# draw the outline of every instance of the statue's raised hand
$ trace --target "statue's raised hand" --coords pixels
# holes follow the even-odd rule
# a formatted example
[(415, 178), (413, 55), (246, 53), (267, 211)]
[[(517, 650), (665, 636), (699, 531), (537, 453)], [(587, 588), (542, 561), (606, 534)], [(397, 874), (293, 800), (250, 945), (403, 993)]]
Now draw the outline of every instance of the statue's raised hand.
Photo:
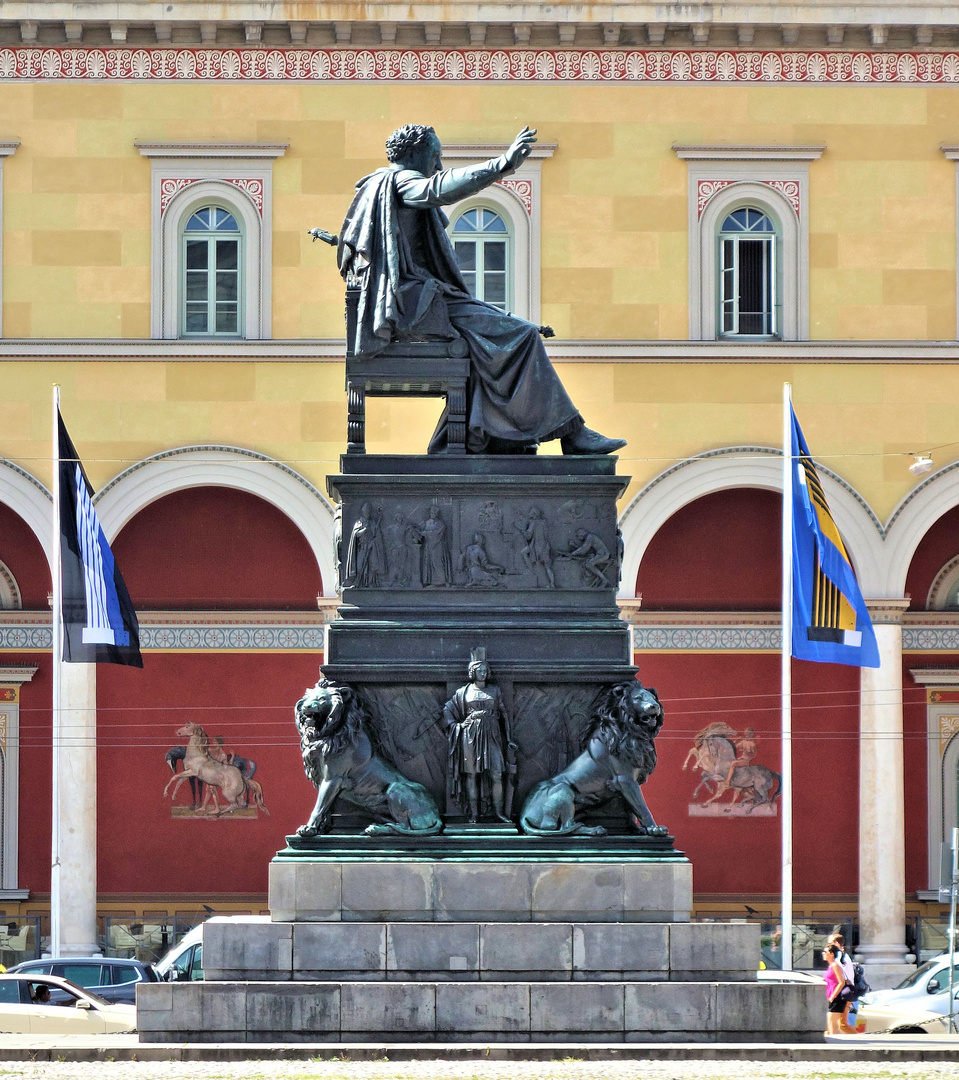
[(530, 129), (527, 125), (516, 137), (504, 156), (509, 164), (511, 170), (517, 169), (526, 159), (530, 155), (533, 145), (536, 141), (536, 129)]

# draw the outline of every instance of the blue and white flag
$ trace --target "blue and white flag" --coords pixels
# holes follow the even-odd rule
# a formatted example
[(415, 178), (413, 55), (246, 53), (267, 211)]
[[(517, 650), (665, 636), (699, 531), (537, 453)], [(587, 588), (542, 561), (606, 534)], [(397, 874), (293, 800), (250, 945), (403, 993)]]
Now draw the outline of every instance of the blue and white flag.
[(92, 502), (93, 491), (57, 409), (60, 487), (59, 515), (61, 540), (63, 634), (63, 661), (70, 663), (111, 663), (139, 667), (143, 666), (139, 645), (138, 620), (128, 592), (102, 529)]
[(792, 438), (791, 454), (793, 499), (792, 514), (793, 559), (792, 568), (792, 656), (806, 660), (847, 664), (862, 667), (880, 667), (880, 659), (873, 626), (840, 535), (829, 509), (825, 494), (796, 417), (790, 403)]

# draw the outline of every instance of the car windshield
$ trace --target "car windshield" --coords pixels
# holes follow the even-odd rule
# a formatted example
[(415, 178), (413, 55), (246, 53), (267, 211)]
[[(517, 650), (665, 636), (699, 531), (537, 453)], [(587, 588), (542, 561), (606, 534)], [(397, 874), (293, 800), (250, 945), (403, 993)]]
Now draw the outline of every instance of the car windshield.
[[(62, 987), (56, 984), (49, 984), (51, 990), (61, 990), (61, 992), (69, 993), (74, 999), (82, 998), (86, 998), (91, 1000), (99, 1006), (105, 1006), (109, 1007), (111, 1003), (90, 990), (85, 988), (80, 987), (64, 978), (63, 982), (67, 985)], [(66, 1003), (75, 1005), (75, 1001)]]
[(931, 960), (920, 966), (917, 970), (896, 986), (896, 990), (909, 988), (917, 984), (932, 971), (940, 965), (941, 961), (937, 960)]

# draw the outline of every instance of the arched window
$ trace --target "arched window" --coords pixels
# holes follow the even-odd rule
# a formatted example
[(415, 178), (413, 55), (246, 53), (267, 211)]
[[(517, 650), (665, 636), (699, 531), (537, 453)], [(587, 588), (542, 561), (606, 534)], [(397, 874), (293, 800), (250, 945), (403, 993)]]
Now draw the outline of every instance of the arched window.
[(734, 210), (723, 219), (719, 233), (719, 287), (721, 336), (781, 337), (780, 290), (778, 283), (777, 231), (771, 217), (763, 210), (748, 205)]
[(505, 218), (494, 210), (484, 206), (474, 206), (465, 210), (452, 222), (451, 233), (458, 264), (470, 291), (475, 297), (505, 312), (512, 302), (513, 282), (512, 236)]
[(182, 241), (183, 278), (181, 292), (180, 318), (181, 332), (186, 335), (219, 336), (239, 336), (241, 324), (241, 256), (242, 232), (234, 214), (220, 206), (208, 205), (196, 210), (185, 223)]

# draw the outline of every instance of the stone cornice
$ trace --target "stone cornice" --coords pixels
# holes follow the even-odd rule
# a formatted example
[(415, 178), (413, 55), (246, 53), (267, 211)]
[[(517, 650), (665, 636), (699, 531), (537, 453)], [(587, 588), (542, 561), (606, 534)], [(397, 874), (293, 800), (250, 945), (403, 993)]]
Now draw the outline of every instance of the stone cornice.
[(685, 145), (674, 144), (672, 149), (681, 160), (724, 161), (810, 161), (819, 159), (826, 148), (825, 145), (805, 146), (771, 145)]
[(923, 669), (910, 669), (909, 672), (914, 681), (919, 685), (927, 687), (946, 687), (959, 686), (959, 669), (951, 668), (934, 669), (925, 668)]
[[(959, 342), (924, 341), (844, 341), (766, 342), (750, 344), (710, 341), (586, 340), (551, 339), (546, 345), (552, 359), (557, 362), (594, 363), (803, 364), (956, 364), (959, 360)], [(265, 340), (210, 342), (156, 339), (0, 339), (0, 361), (100, 362), (107, 361), (207, 362), (344, 362), (345, 342), (339, 339)]]
[(258, 158), (281, 158), (289, 147), (290, 143), (159, 143), (135, 141), (135, 145), (141, 155), (148, 158), (239, 158), (243, 159)]
[(0, 666), (0, 685), (11, 686), (19, 686), (31, 681), (38, 668), (34, 666)]

